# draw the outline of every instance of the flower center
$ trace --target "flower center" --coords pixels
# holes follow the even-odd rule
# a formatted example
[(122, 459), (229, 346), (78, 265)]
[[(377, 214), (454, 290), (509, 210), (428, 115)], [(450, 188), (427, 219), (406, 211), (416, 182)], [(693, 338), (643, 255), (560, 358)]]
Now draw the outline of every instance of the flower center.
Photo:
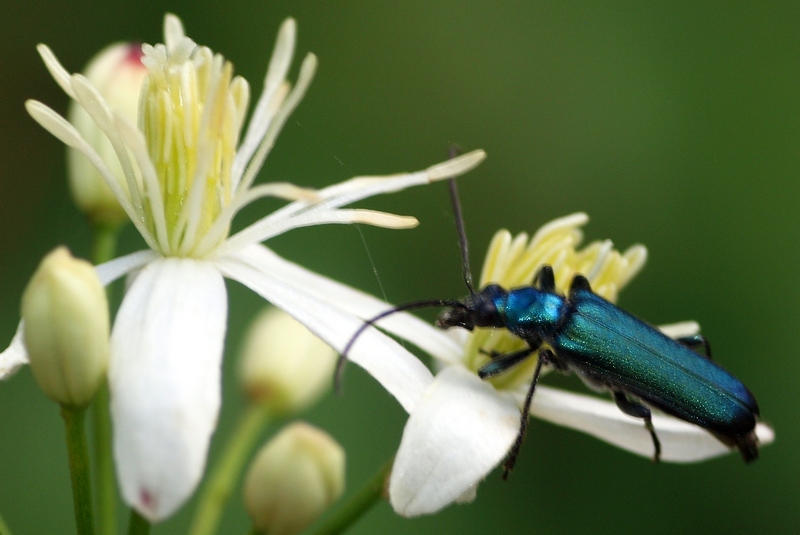
[[(157, 236), (161, 224), (168, 245), (161, 253), (170, 256), (192, 256), (196, 246), (226, 206), (230, 205), (233, 194), (231, 172), (249, 94), (247, 84), (241, 77), (233, 77), (233, 66), (220, 55), (214, 55), (207, 47), (198, 47), (189, 38), (184, 38), (169, 49), (163, 44), (147, 50), (143, 62), (150, 70), (142, 88), (139, 109), (139, 126), (145, 137), (147, 151), (153, 164), (157, 185), (145, 184), (142, 202), (147, 226)], [(225, 240), (227, 232), (219, 239)]]

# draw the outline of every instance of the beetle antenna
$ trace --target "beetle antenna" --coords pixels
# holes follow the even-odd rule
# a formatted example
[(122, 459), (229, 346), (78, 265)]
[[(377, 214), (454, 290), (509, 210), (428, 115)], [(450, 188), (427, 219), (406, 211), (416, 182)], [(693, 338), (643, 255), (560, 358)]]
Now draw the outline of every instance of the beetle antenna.
[[(464, 281), (471, 295), (475, 293), (472, 278), (469, 262), (468, 250), (468, 246), (461, 206), (458, 194), (456, 182), (454, 178), (449, 178), (449, 188), (460, 248), (462, 260), (462, 269)], [(450, 149), (450, 159), (455, 158), (460, 152), (459, 148), (453, 144)]]
[(367, 328), (374, 325), (378, 321), (386, 317), (394, 314), (398, 312), (423, 308), (436, 307), (466, 308), (464, 304), (458, 301), (453, 300), (434, 299), (430, 300), (418, 301), (396, 306), (373, 317), (365, 321), (353, 335), (345, 346), (339, 356), (336, 368), (335, 379), (335, 390), (337, 394), (341, 394), (342, 377), (345, 364), (347, 360), (347, 355), (356, 341)]

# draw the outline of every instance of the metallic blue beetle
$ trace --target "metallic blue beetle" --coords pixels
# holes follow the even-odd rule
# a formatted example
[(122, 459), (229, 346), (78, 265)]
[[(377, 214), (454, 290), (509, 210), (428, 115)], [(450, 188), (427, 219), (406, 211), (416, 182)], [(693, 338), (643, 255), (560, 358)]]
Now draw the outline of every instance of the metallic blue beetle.
[[(531, 400), (543, 365), (549, 365), (565, 373), (575, 372), (591, 389), (611, 391), (618, 407), (626, 414), (643, 419), (654, 443), (654, 461), (660, 457), (660, 444), (652, 424), (650, 406), (706, 429), (724, 443), (738, 448), (747, 463), (758, 457), (757, 441), (754, 430), (759, 412), (756, 400), (740, 381), (711, 360), (709, 346), (701, 336), (675, 340), (592, 292), (588, 280), (582, 275), (574, 276), (568, 296), (556, 294), (553, 271), (550, 266), (542, 266), (533, 286), (506, 290), (493, 283), (443, 311), (437, 321), (439, 328), (461, 327), (471, 331), (475, 327), (505, 328), (528, 344), (527, 349), (497, 356), (477, 371), (480, 377), (487, 378), (507, 370), (537, 351), (539, 360), (522, 412), (520, 434), (505, 463), (506, 473), (513, 467), (526, 427)], [(703, 344), (707, 355), (701, 355), (689, 347)]]
[[(653, 425), (649, 406), (706, 429), (726, 445), (738, 448), (745, 462), (751, 462), (759, 456), (755, 428), (759, 410), (756, 400), (743, 383), (711, 360), (710, 345), (699, 335), (675, 340), (592, 292), (588, 280), (579, 274), (574, 277), (568, 295), (556, 294), (553, 270), (549, 265), (541, 266), (533, 285), (507, 290), (495, 284), (488, 285), (478, 292), (474, 291), (468, 262), (467, 241), (455, 181), (450, 179), (450, 188), (463, 265), (463, 278), (471, 294), (463, 300), (426, 300), (399, 305), (365, 322), (355, 333), (342, 352), (337, 370), (336, 381), (338, 387), (347, 353), (361, 333), (379, 320), (396, 312), (429, 307), (446, 307), (435, 323), (440, 328), (460, 327), (471, 331), (476, 327), (504, 328), (526, 342), (528, 347), (512, 353), (491, 355), (492, 359), (478, 370), (479, 376), (484, 379), (501, 373), (536, 353), (538, 361), (521, 413), (520, 430), (504, 464), (506, 478), (515, 464), (526, 430), (531, 402), (543, 365), (549, 365), (564, 373), (575, 373), (592, 389), (611, 392), (617, 405), (625, 414), (642, 419), (653, 440), (655, 461), (659, 461), (661, 446)], [(700, 354), (691, 348), (702, 346), (705, 354)]]

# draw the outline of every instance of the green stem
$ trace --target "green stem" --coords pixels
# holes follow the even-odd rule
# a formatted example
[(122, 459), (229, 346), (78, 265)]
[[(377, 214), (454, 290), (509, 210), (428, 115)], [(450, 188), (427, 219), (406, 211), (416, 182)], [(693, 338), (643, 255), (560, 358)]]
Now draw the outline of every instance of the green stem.
[[(111, 445), (111, 425), (109, 409), (109, 393), (107, 385), (104, 385), (97, 394), (93, 401), (92, 415), (93, 419), (93, 436), (95, 471), (95, 479), (99, 532), (104, 535), (114, 535), (116, 531), (116, 485)], [(120, 226), (93, 225), (92, 261), (96, 264), (101, 264), (114, 258)]]
[(131, 508), (131, 514), (129, 524), (128, 535), (148, 535), (150, 531), (150, 523), (135, 510)]
[(359, 519), (384, 496), (386, 482), (391, 472), (394, 459), (391, 459), (383, 465), (369, 481), (346, 503), (311, 534), (315, 535), (332, 535), (342, 533)]
[(79, 535), (94, 535), (93, 512), (88, 447), (85, 432), (85, 408), (75, 408), (62, 406), (61, 414), (65, 422), (67, 446), (71, 479), (77, 531)]
[(11, 535), (11, 531), (7, 524), (5, 522), (1, 514), (0, 516), (0, 535)]
[(95, 477), (99, 532), (104, 535), (113, 535), (116, 531), (116, 500), (115, 477), (111, 446), (111, 425), (109, 411), (109, 393), (107, 384), (103, 384), (93, 400), (92, 414), (93, 418), (93, 436), (95, 467)]
[(264, 404), (250, 404), (242, 416), (233, 435), (229, 440), (221, 457), (211, 471), (202, 490), (190, 535), (209, 535), (216, 532), (224, 507), (234, 487), (240, 476), (245, 463), (251, 453), (256, 442), (269, 419), (269, 412)]

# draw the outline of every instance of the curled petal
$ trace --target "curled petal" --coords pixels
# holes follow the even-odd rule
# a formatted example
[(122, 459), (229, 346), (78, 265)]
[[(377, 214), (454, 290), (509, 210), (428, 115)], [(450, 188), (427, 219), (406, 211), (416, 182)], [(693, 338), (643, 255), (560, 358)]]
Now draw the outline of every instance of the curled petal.
[(118, 313), (112, 335), (112, 357), (109, 370), (112, 418), (114, 423), (114, 452), (122, 493), (127, 503), (151, 521), (157, 521), (170, 515), (189, 497), (202, 476), (210, 439), (216, 424), (221, 394), (220, 370), (227, 313), (226, 291), (221, 274), (211, 263), (188, 259), (169, 258), (153, 261), (142, 270), (127, 293)]
[(407, 517), (433, 513), (468, 494), (474, 494), (475, 487), (504, 457), (517, 435), (519, 420), (519, 409), (512, 396), (499, 393), (490, 385), (460, 366), (449, 366), (436, 376), (408, 420), (391, 475), (389, 490), (391, 504), (397, 513)]
[[(308, 329), (338, 351), (342, 351), (352, 335), (363, 324), (362, 320), (324, 298), (319, 297), (304, 287), (302, 275), (297, 280), (277, 278), (265, 264), (250, 261), (250, 257), (239, 253), (231, 253), (215, 261), (224, 275), (245, 285), (304, 324)], [(390, 338), (375, 329), (367, 329), (347, 356), (374, 376), (400, 403), (406, 411), (411, 412), (432, 378), (430, 371), (414, 356)]]
[[(593, 397), (541, 386), (536, 391), (531, 410), (532, 415), (558, 425), (582, 431), (623, 449), (642, 456), (652, 458), (654, 451), (652, 439), (642, 420), (623, 414), (614, 403)], [(728, 453), (732, 450), (702, 428), (663, 414), (653, 414), (652, 422), (662, 447), (661, 461), (680, 463), (698, 462)], [(772, 442), (775, 433), (766, 424), (757, 424), (756, 433), (762, 445)]]

